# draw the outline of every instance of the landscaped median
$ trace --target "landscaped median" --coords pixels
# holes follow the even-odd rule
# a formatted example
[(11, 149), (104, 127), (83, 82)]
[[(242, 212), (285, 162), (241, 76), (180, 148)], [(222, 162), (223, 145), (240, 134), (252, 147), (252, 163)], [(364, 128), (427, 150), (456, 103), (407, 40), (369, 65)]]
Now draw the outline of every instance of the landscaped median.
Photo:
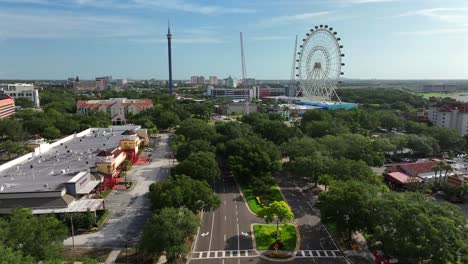
[[(256, 224), (253, 226), (257, 250), (275, 250), (274, 245), (276, 241), (276, 228), (277, 228), (275, 224)], [(277, 250), (291, 251), (295, 250), (297, 238), (295, 226), (291, 224), (287, 224), (280, 227), (280, 233), (279, 240), (281, 241), (282, 247), (280, 246)]]
[[(262, 200), (262, 197), (254, 195), (254, 190), (246, 184), (239, 183), (240, 187), (240, 188), (243, 195), (250, 209), (254, 214), (258, 214), (258, 213), (265, 205)], [(271, 202), (278, 201), (284, 201), (283, 197), (281, 194), (278, 186), (275, 185), (271, 187)]]

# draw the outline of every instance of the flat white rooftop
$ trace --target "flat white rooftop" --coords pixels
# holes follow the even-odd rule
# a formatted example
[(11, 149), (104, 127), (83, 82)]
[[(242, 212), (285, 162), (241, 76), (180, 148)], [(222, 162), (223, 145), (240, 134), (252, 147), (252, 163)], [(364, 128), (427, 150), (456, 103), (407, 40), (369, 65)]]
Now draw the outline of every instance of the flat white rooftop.
[[(105, 150), (113, 149), (119, 146), (119, 141), (128, 136), (122, 135), (122, 130), (115, 131), (108, 128), (93, 128), (72, 136), (68, 139), (58, 141), (62, 142), (53, 147), (35, 155), (29, 154), (29, 158), (24, 158), (24, 161), (10, 166), (8, 164), (3, 164), (0, 169), (0, 193), (35, 192), (60, 191), (66, 182), (72, 181), (77, 174), (94, 166), (97, 159), (97, 155), (100, 151)], [(126, 126), (127, 129), (138, 129), (140, 126)], [(14, 163), (13, 161), (8, 163)]]

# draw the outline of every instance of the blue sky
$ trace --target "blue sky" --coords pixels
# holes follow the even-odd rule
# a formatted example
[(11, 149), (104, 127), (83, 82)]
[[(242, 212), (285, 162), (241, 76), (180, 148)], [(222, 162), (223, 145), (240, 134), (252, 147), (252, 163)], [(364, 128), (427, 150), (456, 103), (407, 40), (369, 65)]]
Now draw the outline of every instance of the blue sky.
[(78, 75), (84, 79), (102, 75), (111, 75), (115, 77), (167, 79), (167, 50), (165, 36), (169, 18), (173, 35), (173, 70), (175, 79), (187, 79), (192, 75), (215, 75), (221, 77), (231, 76), (241, 78), (239, 31), (243, 32), (248, 76), (260, 79), (289, 79), (295, 34), (302, 38), (311, 27), (321, 24), (331, 25), (338, 33), (346, 55), (344, 73), (346, 78), (381, 79), (468, 79), (468, 1), (464, 0), (239, 0), (233, 1), (183, 0), (0, 0), (0, 79), (16, 78), (25, 79), (61, 79)]

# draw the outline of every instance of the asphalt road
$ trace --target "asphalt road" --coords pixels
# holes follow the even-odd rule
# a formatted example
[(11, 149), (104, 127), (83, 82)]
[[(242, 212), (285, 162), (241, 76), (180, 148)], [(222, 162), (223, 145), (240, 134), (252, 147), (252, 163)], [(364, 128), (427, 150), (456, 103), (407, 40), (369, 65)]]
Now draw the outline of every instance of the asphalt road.
[(249, 250), (253, 250), (253, 246), (251, 234), (251, 223), (262, 223), (263, 221), (250, 213), (247, 208), (236, 186), (233, 177), (223, 178), (223, 180), (215, 185), (215, 191), (221, 199), (221, 206), (213, 212), (203, 212), (202, 226), (198, 235), (194, 249), (195, 252), (226, 251)]
[[(226, 178), (215, 186), (215, 190), (223, 202), (219, 208), (213, 212), (204, 212), (202, 219), (202, 224), (194, 245), (194, 249), (191, 255), (190, 264), (214, 264), (247, 263), (258, 264), (277, 263), (260, 258), (254, 249), (251, 234), (251, 225), (255, 223), (264, 223), (264, 221), (250, 213), (236, 186), (233, 178)], [(301, 234), (301, 245), (296, 258), (286, 263), (297, 263), (335, 264), (347, 263), (340, 257), (340, 254), (324, 229), (317, 214), (312, 208), (313, 200), (307, 200), (291, 180), (278, 177), (279, 184), (295, 215)]]
[[(169, 134), (161, 134), (159, 145), (152, 153), (152, 162), (146, 165), (134, 165), (127, 175), (127, 179), (136, 182), (135, 188), (128, 190), (115, 190), (109, 195), (105, 201), (105, 206), (110, 212), (109, 216), (102, 229), (97, 232), (75, 236), (74, 240), (75, 246), (92, 247), (104, 247), (123, 248), (127, 245), (129, 247), (140, 240), (142, 234), (143, 226), (151, 216), (150, 207), (150, 201), (146, 195), (149, 190), (149, 185), (154, 182), (159, 180), (166, 179), (170, 174), (170, 165), (167, 156), (170, 150), (168, 144)], [(73, 242), (71, 237), (64, 241), (64, 246), (72, 246)]]

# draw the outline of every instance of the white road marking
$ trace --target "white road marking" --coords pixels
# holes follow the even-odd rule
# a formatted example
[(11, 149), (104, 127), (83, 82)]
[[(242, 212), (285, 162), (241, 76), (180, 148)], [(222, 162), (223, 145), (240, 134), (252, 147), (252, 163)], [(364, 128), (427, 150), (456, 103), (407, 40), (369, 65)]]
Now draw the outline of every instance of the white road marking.
[(238, 245), (238, 251), (240, 248), (240, 243), (239, 228), (239, 224), (237, 224), (237, 231)]
[(207, 233), (202, 233), (201, 236), (203, 237), (207, 236), (210, 232), (205, 232)]
[(226, 243), (226, 235), (224, 233), (224, 240)]
[(209, 250), (210, 252), (211, 248), (212, 240), (213, 231), (215, 216), (215, 212), (213, 212), (212, 223), (211, 231), (210, 235)]
[(248, 236), (247, 237), (250, 235), (246, 232), (242, 232), (240, 233), (244, 236)]
[(225, 215), (224, 218), (225, 222), (227, 219)]

